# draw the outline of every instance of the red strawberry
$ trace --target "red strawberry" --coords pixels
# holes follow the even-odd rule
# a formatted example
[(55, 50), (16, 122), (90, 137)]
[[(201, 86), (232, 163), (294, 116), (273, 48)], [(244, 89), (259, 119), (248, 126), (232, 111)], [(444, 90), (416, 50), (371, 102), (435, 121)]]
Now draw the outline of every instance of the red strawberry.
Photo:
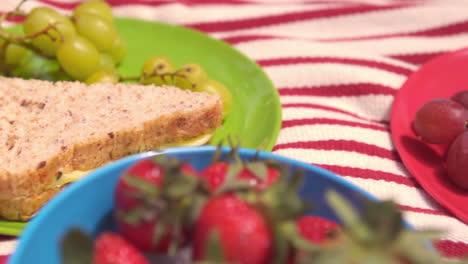
[[(173, 230), (171, 225), (177, 216), (171, 215), (174, 211), (175, 204), (171, 204), (170, 197), (164, 193), (168, 188), (168, 182), (180, 179), (185, 180), (174, 184), (184, 185), (186, 178), (175, 176), (184, 174), (193, 175), (197, 172), (188, 164), (172, 163), (165, 161), (158, 161), (155, 159), (147, 159), (136, 163), (128, 169), (120, 179), (117, 185), (115, 195), (117, 226), (122, 235), (138, 248), (145, 251), (160, 252), (167, 252), (169, 245), (173, 240), (170, 235)], [(166, 218), (164, 223), (161, 222), (161, 215), (173, 218)], [(160, 235), (158, 240), (154, 241), (156, 232)], [(178, 175), (167, 175), (169, 171)], [(184, 231), (177, 235), (184, 236)], [(173, 198), (174, 201), (181, 200), (178, 198)], [(186, 240), (183, 236), (181, 240)]]
[(195, 260), (201, 260), (206, 259), (209, 253), (207, 251), (210, 243), (210, 239), (213, 234), (218, 234), (220, 245), (224, 259), (230, 263), (245, 264), (265, 264), (270, 262), (272, 256), (273, 246), (272, 235), (263, 216), (254, 208), (234, 195), (232, 194), (226, 194), (212, 198), (206, 202), (195, 224), (195, 228), (193, 236), (193, 256)]
[[(258, 190), (262, 191), (274, 183), (278, 178), (280, 174), (279, 171), (274, 168), (270, 167), (266, 167), (266, 176), (263, 180), (245, 165), (237, 175), (236, 179), (244, 180), (248, 182)], [(206, 181), (211, 191), (216, 191), (224, 184), (227, 172), (229, 168), (232, 164), (225, 162), (216, 162), (205, 168), (201, 173), (202, 176)]]
[(296, 223), (298, 230), (299, 234), (304, 238), (310, 242), (314, 244), (321, 244), (330, 241), (330, 234), (340, 229), (340, 226), (336, 222), (326, 219), (322, 217), (314, 216), (304, 216), (297, 219)]
[[(334, 232), (340, 229), (340, 226), (336, 223), (330, 220), (317, 216), (302, 216), (296, 220), (297, 231), (300, 237), (311, 243), (315, 245), (323, 245), (329, 242), (333, 241), (330, 235)], [(288, 257), (287, 264), (301, 263), (304, 258), (306, 253), (299, 249), (294, 249)]]
[(150, 264), (141, 253), (132, 245), (122, 237), (115, 233), (109, 232), (105, 232), (100, 234), (96, 240), (94, 245), (94, 249), (93, 264), (130, 264), (128, 263), (137, 264)]

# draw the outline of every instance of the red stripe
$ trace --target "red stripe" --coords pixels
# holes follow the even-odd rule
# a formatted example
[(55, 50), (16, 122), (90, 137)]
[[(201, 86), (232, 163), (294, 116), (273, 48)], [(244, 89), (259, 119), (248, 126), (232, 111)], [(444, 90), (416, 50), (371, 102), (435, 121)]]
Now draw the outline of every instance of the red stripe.
[(374, 120), (359, 116), (359, 115), (346, 111), (337, 108), (326, 106), (308, 103), (290, 103), (288, 104), (284, 104), (283, 103), (282, 108), (309, 108), (320, 109), (329, 111), (343, 114), (356, 118), (363, 120), (382, 124), (389, 125), (389, 122), (384, 120)]
[(288, 37), (281, 37), (269, 35), (240, 35), (242, 36), (238, 36), (228, 37), (222, 38), (222, 40), (231, 44), (237, 44), (242, 42), (246, 42), (259, 40), (272, 39), (288, 39)]
[(451, 257), (464, 257), (464, 256), (468, 257), (468, 244), (461, 242), (456, 242), (448, 240), (443, 240), (439, 241), (434, 243), (434, 244), (437, 249), (442, 252), (444, 256)]
[(412, 70), (406, 68), (393, 65), (386, 63), (368, 60), (360, 59), (341, 58), (331, 57), (294, 57), (292, 58), (286, 58), (266, 59), (257, 61), (260, 65), (265, 67), (270, 66), (283, 65), (292, 64), (315, 63), (338, 63), (356, 65), (369, 67), (384, 70), (403, 75), (408, 76), (412, 73)]
[(235, 20), (233, 21), (222, 21), (202, 23), (188, 24), (187, 26), (203, 31), (208, 32), (230, 31), (235, 30), (248, 29), (256, 27), (261, 27), (284, 23), (288, 23), (312, 19), (341, 16), (355, 14), (379, 11), (403, 8), (411, 5), (407, 5), (399, 4), (398, 5), (380, 6), (363, 5), (350, 7), (318, 10), (313, 10), (298, 12), (293, 12), (285, 14), (275, 15)]
[(445, 53), (446, 52), (433, 52), (431, 53), (409, 54), (401, 55), (395, 55), (389, 56), (392, 58), (416, 65), (421, 65), (438, 56)]
[(292, 148), (295, 149), (308, 149), (331, 150), (337, 150), (344, 151), (355, 152), (371, 156), (374, 156), (388, 159), (396, 161), (401, 161), (400, 157), (396, 151), (392, 151), (373, 145), (365, 143), (352, 140), (320, 140), (318, 141), (306, 141), (296, 142), (281, 144), (276, 145), (273, 150), (288, 149)]
[(354, 127), (358, 127), (375, 130), (390, 132), (389, 127), (377, 126), (377, 125), (361, 123), (359, 122), (340, 120), (336, 119), (324, 118), (302, 118), (304, 119), (283, 120), (282, 125), (282, 129), (286, 128), (298, 126), (311, 125), (330, 124), (328, 125), (338, 125)]
[[(11, 16), (13, 17), (9, 17), (7, 20), (8, 22), (17, 23), (21, 23), (24, 19), (24, 17), (22, 16)], [(4, 14), (6, 12), (0, 12), (0, 15)]]
[(319, 164), (314, 164), (325, 169), (333, 172), (339, 175), (347, 176), (355, 178), (367, 179), (374, 180), (381, 180), (395, 183), (417, 188), (420, 188), (419, 184), (412, 178), (407, 177), (395, 174), (386, 172), (367, 169), (358, 168), (354, 168), (346, 166), (333, 165)]
[(424, 30), (412, 33), (408, 35), (415, 36), (444, 36), (457, 34), (464, 33), (468, 32), (468, 21), (464, 21), (444, 26), (438, 27), (431, 29)]
[[(434, 215), (438, 215), (445, 216), (453, 217), (452, 215), (444, 211), (441, 211), (429, 209), (419, 208), (406, 205), (399, 205), (399, 206), (402, 210), (407, 211), (418, 213)], [(441, 210), (443, 210), (442, 208)]]
[(353, 84), (331, 85), (311, 87), (289, 88), (280, 88), (279, 91), (280, 95), (285, 96), (350, 96), (358, 96), (374, 94), (385, 95), (395, 95), (397, 92), (397, 90), (393, 88), (378, 84), (366, 83), (357, 83)]
[(6, 264), (8, 259), (8, 256), (1, 256), (0, 254), (0, 264)]

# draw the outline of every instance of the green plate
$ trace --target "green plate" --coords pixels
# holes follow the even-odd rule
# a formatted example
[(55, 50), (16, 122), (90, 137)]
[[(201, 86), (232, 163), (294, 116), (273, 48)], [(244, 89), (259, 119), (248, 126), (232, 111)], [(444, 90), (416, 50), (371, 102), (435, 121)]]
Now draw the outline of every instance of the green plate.
[[(270, 151), (275, 144), (281, 125), (281, 107), (277, 91), (267, 76), (257, 64), (224, 42), (212, 38), (200, 32), (187, 28), (160, 23), (130, 19), (119, 18), (115, 21), (118, 30), (126, 40), (128, 45), (128, 54), (119, 68), (121, 74), (128, 76), (138, 75), (145, 60), (153, 55), (164, 55), (171, 59), (176, 67), (192, 62), (197, 63), (204, 67), (210, 78), (220, 81), (230, 90), (233, 96), (233, 107), (231, 112), (227, 117), (222, 127), (216, 131), (211, 144), (215, 144), (229, 136), (240, 139), (243, 147)], [(21, 231), (25, 224), (2, 221), (0, 219), (0, 234), (18, 235)], [(18, 30), (17, 26), (13, 30)]]

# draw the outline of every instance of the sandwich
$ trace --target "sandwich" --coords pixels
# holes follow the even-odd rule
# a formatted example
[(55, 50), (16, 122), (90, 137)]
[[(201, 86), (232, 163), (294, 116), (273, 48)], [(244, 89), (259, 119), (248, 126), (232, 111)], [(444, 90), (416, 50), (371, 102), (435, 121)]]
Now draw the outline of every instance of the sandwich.
[(89, 171), (125, 156), (176, 144), (212, 133), (222, 124), (222, 104), (220, 96), (190, 91), (168, 86), (157, 87), (152, 85), (120, 84), (99, 83), (88, 86), (78, 82), (52, 82), (0, 77), (0, 147), (1, 151), (0, 178), (0, 218), (12, 220), (28, 220), (50, 199), (70, 181), (64, 179), (77, 178)]

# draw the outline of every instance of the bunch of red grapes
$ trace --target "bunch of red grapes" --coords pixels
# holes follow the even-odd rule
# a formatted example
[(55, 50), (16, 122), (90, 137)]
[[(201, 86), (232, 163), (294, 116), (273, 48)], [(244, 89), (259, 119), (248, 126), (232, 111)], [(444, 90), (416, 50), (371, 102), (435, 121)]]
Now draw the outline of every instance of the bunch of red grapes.
[(446, 165), (449, 178), (458, 186), (468, 190), (468, 90), (464, 90), (456, 93), (449, 99), (441, 98), (433, 99), (424, 104), (417, 112), (413, 123), (416, 134), (424, 141), (433, 144), (448, 144), (448, 149), (446, 156)]

